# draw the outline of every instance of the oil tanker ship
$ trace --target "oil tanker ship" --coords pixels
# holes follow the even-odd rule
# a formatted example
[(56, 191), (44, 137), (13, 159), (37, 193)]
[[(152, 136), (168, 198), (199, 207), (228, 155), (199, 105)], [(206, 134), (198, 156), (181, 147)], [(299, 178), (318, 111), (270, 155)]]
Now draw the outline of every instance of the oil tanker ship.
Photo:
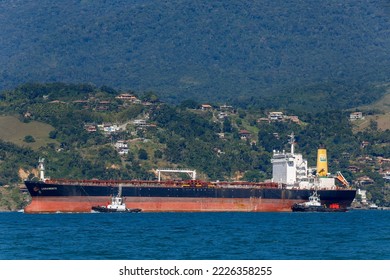
[[(39, 179), (26, 181), (25, 184), (32, 198), (31, 203), (24, 209), (25, 213), (85, 212), (90, 212), (93, 207), (105, 204), (120, 192), (128, 207), (140, 209), (144, 212), (207, 212), (230, 211), (253, 212), (285, 212), (290, 211), (293, 204), (306, 201), (315, 190), (321, 197), (321, 202), (326, 205), (337, 204), (342, 208), (349, 207), (355, 196), (356, 190), (350, 187), (348, 183), (340, 173), (336, 176), (328, 175), (326, 149), (318, 149), (317, 168), (309, 169), (302, 155), (294, 153), (294, 135), (290, 135), (291, 152), (274, 151), (271, 161), (273, 168), (273, 178), (268, 181), (259, 183), (247, 182), (208, 182), (196, 180), (194, 172), (193, 180), (174, 181), (170, 180), (152, 180), (148, 181), (134, 180), (82, 180), (54, 179), (46, 178), (43, 158), (39, 162)], [(336, 178), (343, 182), (341, 187), (335, 185)], [(317, 175), (312, 175), (315, 169)]]

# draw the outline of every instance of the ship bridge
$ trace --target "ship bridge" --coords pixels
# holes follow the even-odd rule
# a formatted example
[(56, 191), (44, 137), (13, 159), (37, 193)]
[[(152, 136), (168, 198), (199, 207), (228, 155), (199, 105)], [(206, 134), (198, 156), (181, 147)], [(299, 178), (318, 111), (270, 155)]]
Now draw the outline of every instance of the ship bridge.
[(274, 150), (273, 155), (271, 161), (273, 169), (273, 175), (272, 180), (273, 182), (286, 184), (288, 186), (297, 186), (301, 182), (308, 182), (308, 172), (307, 161), (303, 158), (302, 154), (295, 154), (294, 150), (294, 146), (295, 140), (293, 132), (290, 136), (290, 140), (289, 142), (291, 146), (290, 152), (282, 151), (282, 152)]

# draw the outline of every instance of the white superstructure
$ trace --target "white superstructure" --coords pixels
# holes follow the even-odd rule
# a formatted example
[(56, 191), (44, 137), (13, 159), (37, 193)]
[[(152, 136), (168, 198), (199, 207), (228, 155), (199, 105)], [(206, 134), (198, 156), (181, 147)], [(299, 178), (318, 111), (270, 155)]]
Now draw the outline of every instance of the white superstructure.
[(271, 162), (273, 166), (273, 174), (272, 181), (275, 182), (285, 184), (287, 188), (303, 188), (330, 189), (335, 187), (335, 178), (327, 174), (327, 176), (312, 175), (316, 168), (308, 168), (307, 160), (303, 158), (302, 154), (296, 154), (294, 151), (294, 146), (295, 140), (293, 132), (290, 136), (290, 142), (291, 148), (290, 152), (282, 151), (282, 152), (274, 150)]
[(289, 187), (297, 187), (299, 182), (308, 182), (308, 172), (307, 161), (303, 158), (302, 154), (294, 154), (294, 142), (295, 140), (293, 132), (290, 136), (291, 151), (289, 153), (285, 151), (280, 152), (274, 150), (273, 155), (271, 162), (273, 166), (273, 182), (281, 183), (285, 184)]
[(117, 196), (113, 196), (112, 199), (111, 204), (107, 205), (107, 209), (112, 210), (114, 210), (118, 212), (123, 212), (127, 211), (127, 209), (122, 197), (122, 187), (123, 186), (119, 185), (118, 194)]

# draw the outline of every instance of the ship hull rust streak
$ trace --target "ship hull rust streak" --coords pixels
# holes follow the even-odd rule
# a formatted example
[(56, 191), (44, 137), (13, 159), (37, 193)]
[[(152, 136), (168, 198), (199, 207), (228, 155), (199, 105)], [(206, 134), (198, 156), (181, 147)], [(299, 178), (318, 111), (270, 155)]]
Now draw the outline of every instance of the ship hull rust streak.
[[(284, 203), (279, 200), (267, 199), (269, 200), (255, 199), (243, 199), (227, 198), (223, 199), (203, 198), (127, 198), (126, 202), (129, 207), (142, 209), (142, 212), (225, 212), (229, 211), (242, 212), (291, 212), (291, 204), (296, 201), (285, 201)], [(107, 205), (108, 197), (96, 197), (92, 200), (85, 197), (74, 197), (71, 199), (64, 197), (43, 197), (35, 198), (29, 206), (25, 208), (25, 213), (35, 213), (78, 212), (91, 212), (91, 208), (95, 205)]]

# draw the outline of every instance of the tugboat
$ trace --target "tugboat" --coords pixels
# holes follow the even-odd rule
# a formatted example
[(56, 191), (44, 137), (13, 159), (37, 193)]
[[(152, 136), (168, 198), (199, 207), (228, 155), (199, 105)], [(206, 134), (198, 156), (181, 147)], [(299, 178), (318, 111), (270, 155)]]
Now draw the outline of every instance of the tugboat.
[(107, 213), (108, 211), (109, 213), (116, 212), (141, 212), (142, 210), (138, 208), (134, 208), (132, 209), (128, 208), (127, 209), (125, 204), (121, 195), (122, 191), (121, 187), (119, 187), (118, 195), (117, 196), (113, 196), (111, 200), (111, 204), (109, 204), (106, 206), (92, 206), (92, 211), (99, 212)]
[(316, 189), (310, 197), (309, 196), (309, 201), (300, 203), (295, 203), (291, 208), (293, 212), (344, 212), (348, 209), (342, 208), (340, 208), (339, 204), (335, 203), (330, 204), (328, 208), (326, 205), (322, 205), (320, 199), (319, 194), (318, 196)]

